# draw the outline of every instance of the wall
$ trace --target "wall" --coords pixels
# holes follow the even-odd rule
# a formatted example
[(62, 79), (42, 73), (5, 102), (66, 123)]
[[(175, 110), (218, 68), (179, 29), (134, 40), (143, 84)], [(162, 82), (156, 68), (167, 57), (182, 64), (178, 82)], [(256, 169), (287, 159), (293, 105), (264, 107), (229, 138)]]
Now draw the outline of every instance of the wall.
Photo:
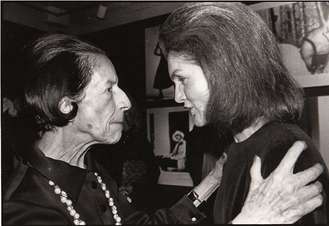
[(6, 96), (12, 98), (22, 94), (23, 87), (25, 83), (28, 78), (27, 74), (25, 70), (25, 61), (23, 57), (23, 50), (26, 45), (39, 36), (45, 32), (43, 32), (34, 28), (6, 21), (2, 21), (1, 33), (1, 43), (2, 41), (1, 52), (2, 56), (1, 61), (1, 79), (2, 85), (1, 90), (2, 96)]
[(79, 17), (82, 15), (76, 14), (72, 19), (74, 26), (74, 33), (79, 34), (86, 34), (86, 33), (98, 31), (121, 25), (143, 20), (163, 15), (169, 13), (184, 3), (182, 2), (143, 2), (135, 2), (128, 7), (124, 7), (115, 11), (108, 10), (106, 17), (103, 19), (98, 19), (91, 17)]
[(71, 28), (69, 25), (69, 15), (59, 16), (54, 16), (26, 6), (24, 5), (13, 2), (6, 2), (1, 4), (3, 8), (2, 11), (3, 20), (9, 21), (14, 23), (19, 24), (43, 31), (58, 32), (64, 32), (71, 33)]
[(7, 2), (2, 4), (2, 15), (4, 20), (7, 20), (12, 22), (30, 27), (32, 27), (39, 30), (47, 30), (47, 27), (43, 20), (46, 20), (46, 14), (34, 9), (32, 9), (26, 6), (17, 4), (14, 2)]
[(125, 7), (117, 8), (113, 12), (109, 6), (105, 19), (99, 19), (95, 17), (95, 12), (91, 9), (87, 12), (83, 11), (74, 13), (70, 17), (69, 15), (59, 16), (54, 16), (26, 6), (22, 4), (14, 2), (6, 2), (2, 4), (3, 8), (3, 19), (16, 23), (21, 24), (45, 31), (60, 31), (78, 35), (81, 35), (99, 31), (134, 22), (170, 13), (170, 12), (184, 3), (180, 2), (134, 2)]
[(328, 168), (329, 168), (329, 96), (320, 96), (322, 97), (318, 97), (318, 123), (319, 143), (319, 149), (326, 163)]

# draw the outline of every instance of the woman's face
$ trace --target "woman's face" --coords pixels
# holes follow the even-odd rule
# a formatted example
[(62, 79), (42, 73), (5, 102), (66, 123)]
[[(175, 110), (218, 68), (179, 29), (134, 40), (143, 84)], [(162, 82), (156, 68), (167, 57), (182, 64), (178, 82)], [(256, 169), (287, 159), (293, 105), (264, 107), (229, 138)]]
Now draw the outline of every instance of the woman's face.
[(78, 103), (78, 111), (73, 123), (75, 125), (79, 135), (87, 136), (87, 139), (98, 142), (107, 143), (115, 143), (119, 141), (121, 137), (123, 128), (124, 112), (131, 107), (130, 101), (124, 92), (118, 87), (118, 79), (114, 67), (109, 59), (104, 56), (96, 56), (96, 65), (90, 82), (85, 89), (82, 101)]
[(202, 68), (187, 58), (174, 52), (169, 52), (168, 57), (168, 68), (170, 76), (175, 85), (175, 101), (178, 103), (184, 103), (184, 107), (188, 109), (191, 117), (195, 125), (200, 127), (206, 125), (206, 114), (207, 106), (209, 99), (209, 90), (207, 81), (203, 72)]
[(181, 135), (177, 135), (175, 136), (177, 141), (179, 141), (183, 138), (182, 137)]

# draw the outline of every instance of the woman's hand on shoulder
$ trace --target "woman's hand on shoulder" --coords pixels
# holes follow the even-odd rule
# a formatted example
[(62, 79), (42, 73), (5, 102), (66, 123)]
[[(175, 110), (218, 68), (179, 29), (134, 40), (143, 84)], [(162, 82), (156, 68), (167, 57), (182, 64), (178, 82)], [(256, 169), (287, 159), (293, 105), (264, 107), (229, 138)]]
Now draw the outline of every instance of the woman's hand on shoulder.
[(240, 214), (231, 222), (234, 224), (287, 224), (294, 223), (307, 214), (311, 212), (322, 204), (323, 198), (321, 194), (322, 186), (320, 182), (316, 182), (310, 183), (319, 177), (323, 170), (323, 168), (319, 163), (303, 171), (293, 174), (294, 165), (302, 152), (306, 148), (306, 144), (301, 141), (296, 141), (292, 147), (288, 151), (277, 168), (265, 179), (261, 176), (261, 162), (260, 157), (256, 156), (252, 167), (250, 171), (251, 177), (251, 182), (248, 195)]
[(223, 174), (223, 168), (227, 159), (227, 154), (225, 153), (224, 152), (218, 160), (217, 160), (215, 165), (213, 169), (209, 172), (208, 176), (210, 176), (217, 180), (220, 185)]

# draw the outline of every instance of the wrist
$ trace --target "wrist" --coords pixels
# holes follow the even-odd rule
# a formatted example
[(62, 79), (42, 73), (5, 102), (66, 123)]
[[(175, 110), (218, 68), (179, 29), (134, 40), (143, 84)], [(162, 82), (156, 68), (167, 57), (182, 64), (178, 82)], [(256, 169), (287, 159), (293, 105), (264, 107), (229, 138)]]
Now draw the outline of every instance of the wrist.
[(189, 192), (186, 196), (193, 204), (196, 207), (198, 207), (203, 201), (199, 199), (199, 195), (193, 190)]
[(206, 201), (216, 190), (219, 186), (220, 184), (217, 180), (212, 177), (208, 176), (197, 186), (193, 189), (198, 195), (199, 200), (204, 201)]
[(253, 217), (253, 214), (248, 213), (247, 215), (245, 210), (244, 212), (243, 208), (240, 213), (229, 223), (232, 224), (258, 224), (260, 223), (257, 218)]
[(245, 219), (242, 215), (241, 217), (241, 213), (237, 215), (230, 223), (231, 224), (247, 224), (247, 222), (243, 219)]

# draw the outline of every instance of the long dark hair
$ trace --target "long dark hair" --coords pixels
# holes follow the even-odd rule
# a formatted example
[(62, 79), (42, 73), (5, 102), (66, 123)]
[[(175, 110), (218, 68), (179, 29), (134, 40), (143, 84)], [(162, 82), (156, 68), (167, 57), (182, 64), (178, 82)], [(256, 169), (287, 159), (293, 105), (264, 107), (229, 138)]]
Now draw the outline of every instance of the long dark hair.
[(218, 123), (222, 127), (228, 128), (235, 133), (251, 125), (257, 117), (263, 116), (270, 120), (295, 121), (300, 117), (303, 106), (303, 94), (288, 73), (282, 62), (275, 38), (267, 26), (258, 15), (246, 6), (240, 3), (229, 3), (217, 2), (215, 3), (198, 3), (186, 4), (174, 11), (160, 27), (160, 40), (164, 45), (167, 52), (174, 51), (183, 56), (188, 56), (202, 68), (210, 89), (210, 98), (207, 108), (207, 122), (212, 123)]

